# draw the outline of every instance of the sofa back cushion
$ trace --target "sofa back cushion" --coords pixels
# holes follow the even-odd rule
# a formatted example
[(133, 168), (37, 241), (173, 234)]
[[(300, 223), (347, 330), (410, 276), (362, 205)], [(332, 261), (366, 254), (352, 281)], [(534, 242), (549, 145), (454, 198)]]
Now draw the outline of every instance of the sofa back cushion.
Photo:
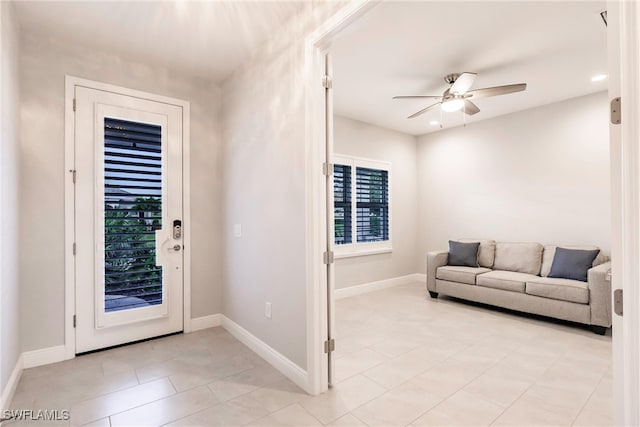
[(456, 241), (467, 243), (475, 242), (479, 242), (480, 244), (478, 255), (478, 263), (481, 267), (488, 268), (492, 268), (494, 263), (496, 246), (496, 242), (492, 240), (470, 239), (466, 238), (464, 239), (459, 239)]
[(496, 242), (495, 259), (493, 267), (496, 270), (501, 270), (518, 272), (536, 275), (539, 275), (541, 270), (543, 246), (539, 243), (517, 242)]
[[(547, 278), (550, 272), (554, 257), (557, 245), (545, 245), (544, 248), (543, 254), (541, 271), (540, 275)], [(592, 267), (602, 264), (609, 261), (609, 257), (605, 255), (600, 251), (598, 255), (593, 262)], [(600, 249), (596, 246), (576, 246), (562, 245), (561, 247), (570, 249), (589, 250), (593, 250)]]

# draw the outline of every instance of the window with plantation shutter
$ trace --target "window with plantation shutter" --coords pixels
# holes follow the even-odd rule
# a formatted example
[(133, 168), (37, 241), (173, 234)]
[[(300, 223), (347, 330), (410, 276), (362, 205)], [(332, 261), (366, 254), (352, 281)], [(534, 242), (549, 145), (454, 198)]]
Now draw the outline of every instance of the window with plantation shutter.
[(334, 167), (334, 218), (335, 245), (347, 244), (352, 243), (352, 219), (351, 180), (351, 166), (336, 164)]
[(335, 156), (335, 162), (333, 171), (334, 211), (334, 239), (336, 256), (341, 257), (387, 252), (391, 251), (391, 227), (390, 214), (391, 210), (390, 191), (390, 173), (391, 165), (386, 162), (343, 156)]
[(374, 242), (389, 240), (389, 217), (388, 194), (388, 172), (384, 170), (356, 167), (356, 208), (357, 242)]

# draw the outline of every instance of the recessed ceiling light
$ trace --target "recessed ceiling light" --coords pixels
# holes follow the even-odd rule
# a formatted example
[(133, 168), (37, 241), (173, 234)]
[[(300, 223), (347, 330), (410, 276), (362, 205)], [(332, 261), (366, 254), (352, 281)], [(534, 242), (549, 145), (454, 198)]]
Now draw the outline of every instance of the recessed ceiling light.
[(591, 79), (592, 82), (596, 82), (605, 80), (607, 77), (607, 75), (605, 74), (596, 74), (598, 75), (594, 75)]
[(439, 122), (435, 120), (433, 120), (429, 122), (430, 125), (435, 126), (439, 124)]

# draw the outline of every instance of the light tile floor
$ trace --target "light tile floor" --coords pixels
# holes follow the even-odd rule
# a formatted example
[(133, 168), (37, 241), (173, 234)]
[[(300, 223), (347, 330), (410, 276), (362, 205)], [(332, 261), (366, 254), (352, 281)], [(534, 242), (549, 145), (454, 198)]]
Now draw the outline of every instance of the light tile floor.
[[(594, 335), (590, 330), (572, 325), (490, 309), (445, 298), (425, 300), (424, 285), (417, 283), (336, 301), (336, 337), (335, 386), (322, 396), (310, 397), (221, 328), (173, 336), (83, 356), (70, 361), (25, 370), (12, 403), (13, 409), (71, 409), (71, 423), (30, 423), (38, 426), (59, 425), (128, 426), (132, 425), (293, 426), (497, 425), (612, 425), (611, 337)], [(3, 426), (28, 424), (7, 421)]]

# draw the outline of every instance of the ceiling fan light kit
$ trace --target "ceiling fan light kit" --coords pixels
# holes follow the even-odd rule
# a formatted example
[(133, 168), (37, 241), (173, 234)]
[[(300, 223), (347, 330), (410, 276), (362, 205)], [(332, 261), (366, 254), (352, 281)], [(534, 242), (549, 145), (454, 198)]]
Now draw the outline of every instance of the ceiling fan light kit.
[(446, 112), (454, 112), (462, 110), (465, 115), (474, 115), (480, 111), (479, 107), (470, 99), (502, 95), (526, 90), (526, 83), (514, 84), (478, 89), (469, 91), (477, 76), (476, 73), (465, 72), (460, 74), (456, 73), (449, 74), (443, 79), (451, 86), (445, 90), (441, 96), (429, 95), (414, 95), (394, 96), (392, 99), (428, 98), (441, 100), (411, 115), (407, 118), (414, 118), (430, 111), (440, 106), (440, 110)]
[(464, 99), (455, 97), (450, 99), (449, 99), (441, 103), (441, 109), (446, 112), (453, 112), (461, 110), (464, 107), (465, 103)]

